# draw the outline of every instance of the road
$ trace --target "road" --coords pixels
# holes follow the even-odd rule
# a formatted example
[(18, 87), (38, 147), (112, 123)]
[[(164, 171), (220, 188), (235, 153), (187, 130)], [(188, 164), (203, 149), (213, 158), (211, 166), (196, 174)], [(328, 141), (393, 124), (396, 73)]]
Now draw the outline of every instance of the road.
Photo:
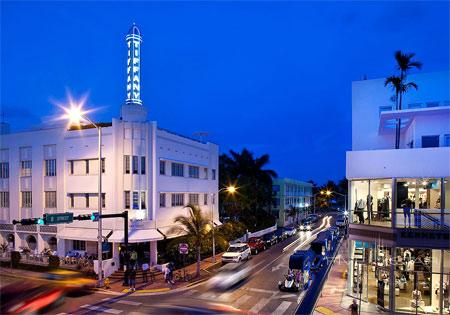
[(100, 313), (111, 314), (197, 314), (204, 310), (221, 310), (225, 309), (235, 311), (239, 313), (260, 314), (293, 314), (297, 306), (306, 292), (296, 293), (279, 292), (278, 287), (278, 281), (283, 279), (288, 267), (289, 258), (292, 252), (297, 249), (306, 249), (314, 238), (316, 234), (330, 226), (331, 217), (324, 217), (312, 232), (301, 232), (290, 238), (273, 246), (269, 249), (254, 256), (245, 264), (252, 268), (251, 275), (248, 280), (237, 287), (225, 292), (214, 292), (203, 283), (184, 290), (165, 294), (150, 293), (146, 295), (132, 294), (125, 294), (121, 296), (106, 295), (100, 292), (80, 297), (67, 297), (63, 304), (51, 310), (46, 314), (96, 314)]

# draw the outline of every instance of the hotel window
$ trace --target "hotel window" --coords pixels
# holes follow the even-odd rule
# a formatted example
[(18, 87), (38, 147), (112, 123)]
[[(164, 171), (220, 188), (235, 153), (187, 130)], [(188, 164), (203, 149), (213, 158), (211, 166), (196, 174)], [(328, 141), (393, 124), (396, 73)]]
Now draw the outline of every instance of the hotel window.
[(146, 174), (146, 159), (144, 155), (142, 158), (141, 156), (141, 174)]
[(72, 176), (74, 173), (74, 162), (75, 161), (71, 160), (69, 162), (69, 172)]
[(184, 165), (180, 163), (172, 163), (171, 166), (171, 174), (172, 176), (176, 176), (183, 177), (184, 175)]
[(9, 192), (0, 192), (0, 207), (3, 208), (8, 208), (9, 206)]
[(56, 159), (48, 159), (50, 160), (45, 160), (45, 176), (56, 176)]
[(164, 175), (166, 174), (165, 169), (166, 169), (165, 165), (166, 167), (166, 162), (161, 160), (160, 163), (160, 175)]
[(133, 209), (139, 209), (139, 193), (137, 192), (133, 192)]
[(146, 194), (143, 190), (143, 192), (141, 192), (141, 209), (146, 209)]
[(89, 160), (85, 160), (85, 161), (86, 171), (85, 169), (86, 174), (89, 174)]
[(28, 161), (21, 161), (21, 175), (22, 177), (31, 176), (32, 174), (32, 161), (30, 160), (26, 160)]
[(212, 169), (212, 180), (216, 180), (216, 170), (214, 169)]
[(0, 178), (9, 178), (9, 163), (7, 162), (1, 162), (0, 165)]
[(172, 206), (183, 206), (184, 204), (184, 194), (180, 193), (174, 193), (176, 194), (172, 194), (171, 198), (172, 204)]
[(69, 194), (69, 206), (70, 208), (74, 208), (75, 200), (74, 194)]
[(195, 205), (199, 205), (199, 195), (197, 194), (189, 194), (189, 204)]
[(164, 193), (160, 193), (160, 208), (162, 208), (166, 207), (166, 194)]
[(32, 192), (30, 191), (24, 191), (23, 193), (22, 191), (21, 206), (23, 208), (31, 208), (32, 206)]
[(101, 162), (102, 173), (105, 173), (105, 168), (106, 170), (105, 163), (105, 158), (103, 158), (102, 157)]
[(46, 191), (45, 194), (45, 208), (56, 208), (57, 206), (56, 195), (56, 191)]
[(204, 205), (207, 205), (208, 203), (208, 195), (206, 192), (204, 195)]
[(215, 194), (212, 194), (211, 197), (211, 203), (214, 204), (215, 204)]
[(130, 209), (130, 191), (124, 191), (125, 207), (125, 209)]
[(73, 240), (73, 250), (85, 251), (86, 249), (86, 242), (84, 241), (77, 240)]
[(199, 178), (199, 167), (195, 166), (191, 166), (190, 164), (189, 169), (189, 177), (192, 178)]
[(85, 202), (86, 208), (89, 208), (90, 206), (89, 198), (89, 194), (86, 193), (85, 196)]
[(124, 173), (126, 174), (130, 174), (130, 156), (128, 155), (124, 155)]
[(102, 207), (103, 208), (107, 207), (106, 206), (106, 193), (102, 193), (101, 195), (102, 201), (101, 199)]
[(133, 174), (138, 174), (138, 156), (133, 156), (132, 159), (132, 166)]
[(208, 179), (208, 168), (204, 168), (204, 179)]

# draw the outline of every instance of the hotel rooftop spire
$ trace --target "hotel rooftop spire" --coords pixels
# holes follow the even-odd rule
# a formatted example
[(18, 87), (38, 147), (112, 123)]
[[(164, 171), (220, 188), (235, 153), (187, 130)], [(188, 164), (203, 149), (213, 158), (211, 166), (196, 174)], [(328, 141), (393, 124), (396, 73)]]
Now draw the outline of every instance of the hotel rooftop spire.
[(142, 41), (142, 37), (139, 29), (134, 22), (126, 37), (127, 46), (128, 50), (127, 59), (127, 93), (126, 104), (137, 104), (142, 105), (142, 102), (140, 94), (140, 53), (140, 49)]

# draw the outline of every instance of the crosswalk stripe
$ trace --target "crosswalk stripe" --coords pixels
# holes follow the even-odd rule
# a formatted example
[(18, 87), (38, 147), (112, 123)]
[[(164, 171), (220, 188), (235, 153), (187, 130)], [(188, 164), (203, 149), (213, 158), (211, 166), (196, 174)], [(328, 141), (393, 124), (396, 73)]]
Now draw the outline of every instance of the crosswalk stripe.
[(283, 301), (276, 309), (272, 314), (273, 315), (281, 315), (285, 313), (288, 308), (289, 308), (292, 303), (291, 302)]
[(57, 314), (55, 315), (66, 315), (69, 313), (62, 312)]
[(102, 301), (113, 303), (123, 304), (125, 305), (138, 306), (142, 304), (141, 302), (138, 302), (126, 300), (114, 298), (104, 298), (106, 299), (102, 299)]
[(225, 302), (229, 301), (232, 294), (230, 292), (226, 292), (224, 293), (220, 295), (219, 295), (217, 299), (222, 302)]
[(184, 293), (182, 294), (185, 296), (190, 296), (198, 292), (198, 290), (189, 290)]
[(274, 294), (279, 292), (280, 291), (267, 290), (255, 288), (250, 288), (247, 290), (260, 293)]
[(235, 304), (238, 308), (239, 307), (247, 302), (251, 297), (252, 296), (246, 295), (242, 295), (242, 296), (237, 299), (239, 300), (236, 300)]
[(118, 314), (122, 313), (122, 310), (113, 309), (111, 308), (107, 308), (99, 306), (95, 306), (87, 304), (82, 306), (81, 307), (81, 308), (85, 308), (94, 311), (101, 312), (113, 314)]
[(250, 309), (250, 313), (259, 313), (261, 310), (270, 300), (266, 298), (261, 298), (256, 305), (255, 305)]
[(208, 300), (215, 299), (216, 297), (216, 295), (212, 293), (208, 292), (206, 292), (202, 294), (198, 297), (201, 299), (205, 299)]

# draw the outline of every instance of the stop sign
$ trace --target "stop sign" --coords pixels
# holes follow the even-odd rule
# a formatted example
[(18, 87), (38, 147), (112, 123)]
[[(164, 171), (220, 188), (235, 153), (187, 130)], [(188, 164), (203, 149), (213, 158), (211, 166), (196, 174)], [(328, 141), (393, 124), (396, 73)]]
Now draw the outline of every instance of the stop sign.
[(179, 246), (179, 253), (184, 255), (187, 254), (188, 254), (189, 248), (188, 244), (186, 243), (180, 243)]

